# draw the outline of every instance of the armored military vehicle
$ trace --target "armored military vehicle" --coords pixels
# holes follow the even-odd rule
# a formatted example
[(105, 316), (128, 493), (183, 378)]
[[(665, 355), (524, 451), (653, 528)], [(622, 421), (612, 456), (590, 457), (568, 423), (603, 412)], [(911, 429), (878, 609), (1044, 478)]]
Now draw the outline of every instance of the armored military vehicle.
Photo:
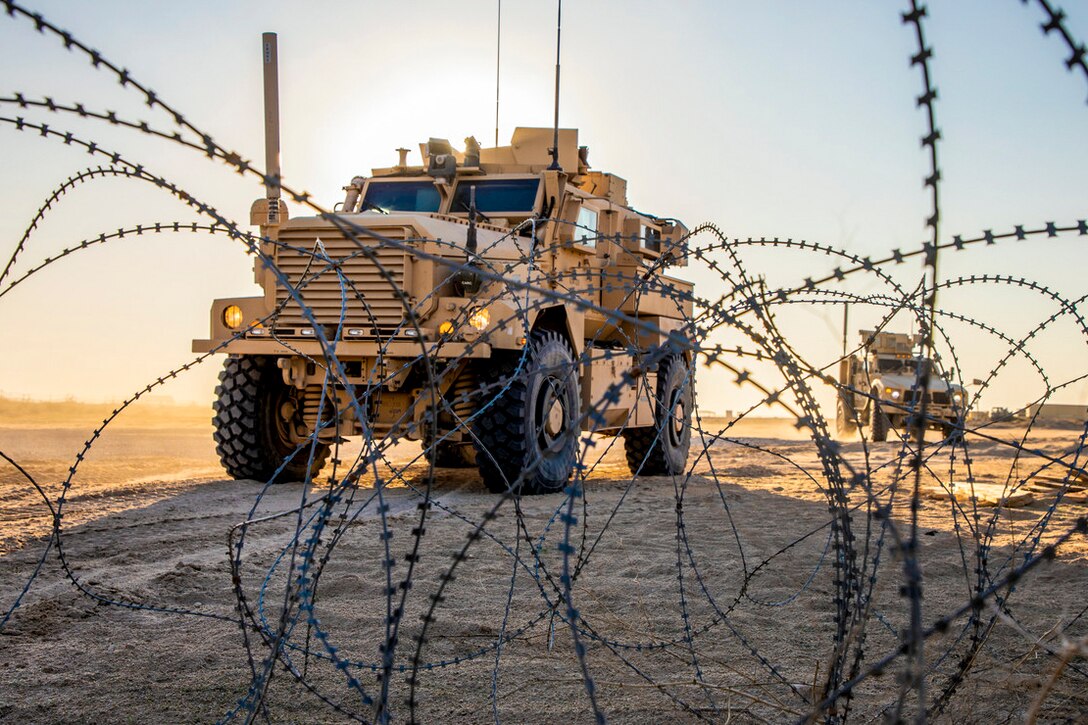
[[(836, 414), (837, 430), (843, 434), (854, 434), (859, 423), (869, 426), (871, 440), (878, 442), (886, 441), (890, 429), (904, 429), (913, 420), (918, 420), (924, 399), (926, 406), (925, 427), (940, 430), (946, 435), (960, 436), (968, 399), (964, 388), (940, 377), (932, 362), (915, 351), (922, 340), (919, 335), (861, 330), (863, 354), (849, 356), (840, 361), (839, 380), (840, 384)], [(918, 386), (920, 367), (928, 366), (928, 386), (923, 392)]]
[(691, 284), (662, 274), (667, 265), (684, 265), (685, 225), (636, 211), (627, 203), (624, 179), (589, 168), (587, 152), (572, 129), (516, 128), (509, 146), (482, 148), (470, 137), (462, 153), (440, 138), (420, 145), (422, 164), (408, 164), (408, 149), (398, 149), (398, 163), (351, 180), (336, 213), (291, 218), (279, 193), (274, 36), (265, 35), (267, 195), (251, 207), (251, 224), (260, 225), (262, 258), (254, 266), (263, 296), (219, 299), (212, 304), (210, 338), (193, 342), (193, 351), (227, 353), (214, 408), (216, 449), (227, 472), (236, 479), (295, 480), (317, 473), (328, 458), (331, 445), (349, 435), (420, 440), (434, 466), (477, 466), (489, 490), (534, 493), (562, 490), (575, 467), (583, 431), (622, 435), (631, 471), (645, 475), (680, 474), (689, 454), (693, 383), (690, 344)]

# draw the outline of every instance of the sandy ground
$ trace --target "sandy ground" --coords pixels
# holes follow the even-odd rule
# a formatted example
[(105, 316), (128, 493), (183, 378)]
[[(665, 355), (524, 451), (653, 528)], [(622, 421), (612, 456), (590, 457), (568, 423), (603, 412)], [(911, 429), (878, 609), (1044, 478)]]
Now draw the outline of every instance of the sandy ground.
[[(591, 723), (595, 717), (577, 647), (582, 646), (598, 709), (614, 722), (716, 721), (779, 722), (803, 718), (832, 653), (836, 601), (824, 479), (813, 444), (787, 425), (755, 421), (730, 432), (741, 441), (708, 444), (686, 484), (661, 477), (630, 481), (619, 445), (610, 447), (590, 472), (570, 530), (573, 601), (579, 612), (578, 646), (556, 594), (563, 587), (565, 495), (539, 496), (498, 506), (469, 471), (440, 470), (404, 609), (388, 699), (393, 721)], [(269, 488), (221, 479), (206, 424), (188, 421), (109, 431), (79, 466), (64, 505), (60, 560), (49, 536), (53, 518), (41, 495), (10, 465), (0, 466), (0, 604), (7, 613), (42, 561), (41, 570), (0, 632), (0, 718), (5, 722), (212, 722), (232, 716), (268, 652), (260, 631), (239, 629), (228, 545), (230, 531), (248, 518), (239, 579), (245, 602), (268, 633), (278, 625), (298, 519), (293, 510), (316, 493), (294, 482)], [(391, 453), (403, 476), (382, 490), (380, 503), (370, 480), (337, 506), (317, 548), (327, 555), (310, 623), (298, 620), (268, 685), (260, 716), (275, 722), (337, 722), (373, 716), (361, 693), (375, 696), (387, 610), (385, 558), (393, 558), (393, 583), (404, 577), (413, 542), (427, 467), (410, 461), (419, 449), (405, 443)], [(1062, 667), (1057, 651), (1088, 636), (1088, 540), (1076, 534), (1053, 559), (1031, 571), (1007, 598), (1005, 611), (984, 611), (985, 642), (938, 719), (954, 722), (1022, 721), (1034, 706), (1047, 722), (1084, 722), (1088, 706), (1088, 663), (1081, 652)], [(994, 577), (1021, 563), (1037, 532), (1042, 546), (1069, 530), (1088, 505), (1068, 499), (1055, 507), (1055, 489), (1035, 485), (1032, 503), (1000, 510), (925, 498), (918, 515), (924, 622), (930, 623), (966, 604), (973, 592), (978, 541), (988, 546), (985, 566)], [(895, 650), (909, 618), (901, 558), (868, 508), (864, 489), (849, 491), (854, 531), (880, 561), (863, 636), (866, 665)], [(55, 501), (90, 429), (51, 427), (46, 423), (0, 428), (0, 450), (20, 463)], [(925, 644), (929, 702), (949, 684), (973, 635), (963, 615)], [(1043, 458), (1015, 458), (1006, 446), (971, 438), (970, 459), (976, 482), (1028, 478)], [(894, 709), (902, 659), (860, 684), (851, 703), (851, 719), (867, 722)], [(900, 447), (889, 442), (869, 450), (875, 486), (891, 485)], [(1033, 434), (1032, 448), (1057, 457), (1075, 448), (1077, 431), (1047, 430)], [(934, 455), (924, 483), (964, 477), (963, 451)], [(909, 490), (878, 496), (895, 504), (893, 520), (905, 532)], [(417, 658), (417, 640), (432, 595), (441, 596)], [(845, 461), (863, 468), (865, 451), (858, 441), (845, 442)], [(420, 664), (413, 694), (405, 671), (414, 661)], [(348, 664), (342, 671), (329, 661), (330, 645)], [(474, 542), (468, 537), (482, 521), (486, 532)], [(989, 431), (1005, 439), (1019, 432), (1009, 428)], [(594, 456), (612, 441), (598, 437)]]

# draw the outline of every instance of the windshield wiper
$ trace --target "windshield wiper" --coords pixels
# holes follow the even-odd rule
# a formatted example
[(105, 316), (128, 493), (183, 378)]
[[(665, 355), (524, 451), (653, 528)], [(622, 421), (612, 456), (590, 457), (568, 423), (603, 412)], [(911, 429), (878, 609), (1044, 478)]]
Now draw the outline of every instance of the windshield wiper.
[[(458, 200), (457, 204), (464, 209), (467, 213), (473, 213), (474, 210), (463, 200)], [(482, 212), (476, 209), (475, 214), (482, 218), (484, 222), (490, 223), (491, 219), (486, 215)]]
[(388, 215), (389, 211), (374, 203), (364, 199), (361, 203), (360, 207), (360, 211), (364, 211), (368, 209), (372, 209), (382, 214)]

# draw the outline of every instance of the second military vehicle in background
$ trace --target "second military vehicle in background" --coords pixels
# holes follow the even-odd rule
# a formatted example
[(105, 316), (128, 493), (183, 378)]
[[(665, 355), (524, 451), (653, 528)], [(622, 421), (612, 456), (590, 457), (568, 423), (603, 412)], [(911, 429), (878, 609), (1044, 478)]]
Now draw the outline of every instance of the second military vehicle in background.
[[(967, 401), (966, 390), (942, 377), (933, 362), (916, 352), (921, 340), (919, 335), (861, 330), (862, 353), (844, 357), (840, 362), (836, 418), (838, 433), (846, 435), (854, 433), (860, 425), (869, 427), (870, 438), (875, 442), (885, 441), (891, 429), (906, 429), (914, 417), (920, 415), (925, 401), (925, 427), (942, 431), (947, 436), (961, 436)], [(922, 390), (920, 380), (928, 377), (928, 386)], [(928, 375), (923, 375), (922, 366), (928, 366)]]

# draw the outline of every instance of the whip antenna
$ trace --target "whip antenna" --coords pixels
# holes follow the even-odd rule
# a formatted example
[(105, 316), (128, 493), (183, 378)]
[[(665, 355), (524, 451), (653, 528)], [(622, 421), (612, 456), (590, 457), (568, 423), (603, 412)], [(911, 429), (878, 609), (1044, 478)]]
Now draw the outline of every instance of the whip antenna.
[(499, 104), (500, 98), (499, 94), (500, 86), (501, 39), (501, 0), (498, 0), (497, 24), (496, 35), (496, 99), (495, 122), (495, 147), (499, 147)]
[(553, 147), (551, 150), (552, 162), (548, 170), (562, 170), (559, 164), (559, 150), (558, 146), (559, 134), (559, 100), (560, 78), (560, 51), (561, 29), (561, 12), (562, 0), (558, 0), (556, 56), (555, 79), (554, 118), (553, 131)]
[(270, 225), (279, 223), (279, 206), (281, 177), (280, 158), (280, 138), (278, 88), (278, 66), (277, 33), (265, 32), (262, 37), (264, 94), (266, 191), (267, 206), (267, 221)]

